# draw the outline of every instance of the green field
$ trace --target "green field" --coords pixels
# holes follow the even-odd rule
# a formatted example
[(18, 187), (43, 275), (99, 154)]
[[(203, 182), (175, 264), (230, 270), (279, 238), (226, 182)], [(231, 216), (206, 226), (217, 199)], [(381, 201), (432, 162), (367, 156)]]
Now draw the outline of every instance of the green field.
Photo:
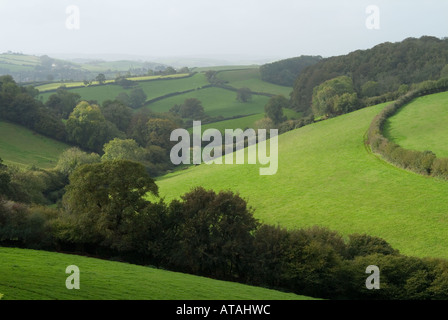
[(34, 67), (40, 64), (40, 58), (36, 56), (23, 55), (5, 54), (0, 54), (0, 69), (6, 69), (10, 72), (30, 71), (34, 69)]
[(264, 112), (264, 108), (269, 99), (268, 97), (264, 96), (253, 95), (252, 100), (246, 103), (243, 103), (236, 100), (236, 93), (232, 91), (219, 88), (214, 88), (212, 87), (175, 96), (155, 102), (147, 106), (150, 110), (157, 112), (168, 112), (170, 108), (177, 104), (182, 104), (187, 98), (195, 98), (200, 100), (206, 114), (210, 116), (216, 116), (231, 117), (241, 115), (250, 115)]
[(448, 258), (448, 248), (445, 243), (448, 230), (447, 206), (448, 182), (415, 174), (395, 167), (369, 152), (364, 143), (365, 134), (373, 118), (386, 104), (371, 107), (287, 132), (279, 137), (279, 169), (275, 176), (259, 176), (258, 165), (202, 165), (173, 173), (158, 179), (160, 194), (168, 200), (178, 197), (197, 185), (216, 190), (232, 190), (241, 194), (255, 210), (255, 216), (264, 223), (277, 224), (290, 228), (300, 228), (315, 225), (325, 226), (340, 232), (345, 236), (352, 233), (365, 233), (381, 237), (404, 254)]
[[(146, 267), (79, 256), (23, 249), (0, 247), (0, 297), (3, 293), (3, 300), (302, 300), (310, 298), (292, 294), (256, 287), (167, 271)], [(70, 290), (66, 288), (66, 280), (69, 275), (65, 273), (66, 268), (74, 264), (79, 268), (80, 276), (80, 290)]]
[(407, 149), (422, 151), (428, 150), (432, 151), (439, 157), (448, 157), (448, 145), (447, 141), (448, 133), (448, 91), (427, 96), (419, 97), (399, 110), (397, 114), (388, 119), (384, 131), (385, 136), (394, 142)]
[(233, 70), (222, 71), (218, 73), (218, 78), (227, 82), (227, 84), (233, 87), (238, 88), (246, 87), (250, 89), (255, 92), (259, 92), (266, 93), (282, 95), (288, 98), (290, 93), (292, 92), (292, 88), (277, 85), (262, 81), (260, 73), (259, 68), (251, 68), (253, 69)]
[[(207, 84), (205, 77), (201, 73), (185, 79), (185, 74), (182, 75), (141, 77), (129, 78), (137, 82), (138, 87), (142, 88), (149, 100), (176, 91), (183, 91), (196, 88)], [(114, 84), (114, 80), (108, 80), (105, 85), (97, 85), (86, 87), (85, 88), (83, 82), (65, 83), (64, 84), (72, 92), (78, 93), (85, 100), (97, 100), (100, 104), (106, 100), (112, 100), (116, 98), (120, 92), (125, 92), (129, 94), (133, 89), (137, 88), (137, 86), (129, 89), (125, 89), (118, 85)], [(46, 101), (50, 95), (55, 93), (48, 90), (54, 90), (61, 86), (63, 83), (54, 83), (52, 84), (44, 85), (37, 87), (41, 92), (42, 101)], [(170, 77), (179, 79), (165, 79)], [(151, 79), (156, 80), (157, 81), (147, 81)], [(84, 86), (81, 88), (78, 86)]]
[[(265, 116), (264, 112), (259, 114), (251, 115), (243, 117), (232, 119), (220, 121), (202, 125), (202, 130), (212, 129), (216, 129), (223, 133), (227, 129), (241, 129), (252, 128), (256, 129), (255, 125), (257, 121), (262, 120)], [(284, 115), (289, 119), (296, 119), (300, 117), (301, 113), (296, 112), (290, 109), (283, 109)]]
[(49, 168), (55, 166), (59, 156), (63, 151), (70, 147), (66, 144), (49, 138), (36, 133), (28, 129), (18, 125), (6, 122), (0, 121), (0, 156), (4, 161), (8, 165), (12, 164), (21, 167), (28, 167), (33, 165), (42, 168)]

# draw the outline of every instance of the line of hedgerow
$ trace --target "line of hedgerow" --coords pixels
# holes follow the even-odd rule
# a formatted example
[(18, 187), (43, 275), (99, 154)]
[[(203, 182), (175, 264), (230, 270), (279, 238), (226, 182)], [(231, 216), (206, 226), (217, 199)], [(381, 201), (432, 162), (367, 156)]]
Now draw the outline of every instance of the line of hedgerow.
[(369, 128), (367, 136), (367, 141), (373, 152), (379, 154), (385, 159), (393, 164), (402, 168), (407, 169), (420, 174), (448, 179), (448, 158), (439, 158), (431, 151), (419, 151), (406, 149), (391, 141), (383, 135), (383, 130), (387, 120), (399, 111), (403, 107), (416, 98), (423, 96), (448, 90), (448, 78), (444, 78), (436, 81), (426, 81), (417, 85), (407, 93), (401, 96), (394, 102), (385, 107), (373, 120)]

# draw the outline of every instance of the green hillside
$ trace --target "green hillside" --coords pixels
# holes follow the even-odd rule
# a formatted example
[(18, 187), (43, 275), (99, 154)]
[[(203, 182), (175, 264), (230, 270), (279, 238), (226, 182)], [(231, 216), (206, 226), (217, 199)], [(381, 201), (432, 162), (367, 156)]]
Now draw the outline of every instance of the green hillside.
[(5, 162), (5, 164), (13, 164), (23, 167), (27, 167), (33, 165), (42, 168), (54, 167), (60, 154), (69, 147), (68, 145), (36, 133), (28, 129), (18, 125), (6, 122), (0, 121), (0, 156)]
[(227, 84), (233, 87), (238, 88), (246, 87), (250, 89), (255, 92), (259, 92), (284, 95), (285, 97), (289, 98), (289, 95), (292, 91), (292, 87), (281, 86), (269, 83), (261, 80), (260, 68), (251, 68), (253, 69), (233, 70), (221, 71), (218, 75), (219, 79), (227, 82)]
[(155, 102), (146, 107), (155, 112), (168, 112), (170, 108), (177, 104), (182, 104), (187, 98), (195, 98), (200, 100), (206, 114), (210, 116), (216, 116), (231, 117), (239, 115), (249, 115), (264, 112), (264, 107), (270, 98), (263, 96), (253, 95), (252, 100), (246, 103), (243, 103), (236, 100), (236, 93), (232, 91), (219, 88), (214, 88), (212, 87), (172, 97)]
[(303, 127), (279, 136), (279, 167), (276, 175), (260, 177), (257, 165), (204, 165), (176, 172), (159, 179), (160, 192), (167, 200), (172, 199), (199, 185), (216, 190), (228, 189), (239, 192), (255, 210), (255, 216), (265, 223), (278, 224), (290, 228), (299, 228), (315, 225), (325, 226), (338, 231), (345, 235), (353, 233), (365, 233), (381, 237), (404, 254), (423, 257), (428, 256), (448, 258), (448, 248), (445, 244), (448, 230), (446, 195), (448, 191), (448, 182), (422, 176), (394, 167), (369, 151), (364, 144), (365, 134), (373, 118), (386, 104), (367, 108), (342, 116)]
[(392, 141), (407, 149), (422, 151), (428, 150), (432, 151), (439, 157), (448, 157), (448, 145), (446, 142), (448, 135), (448, 91), (427, 96), (420, 97), (404, 107), (395, 115), (388, 119), (385, 129), (385, 135)]
[[(292, 294), (229, 282), (220, 281), (207, 278), (178, 273), (124, 263), (103, 260), (72, 255), (14, 248), (0, 248), (0, 297), (4, 300), (301, 300), (309, 298)], [(67, 290), (66, 285), (66, 280), (69, 275), (65, 273), (66, 267), (76, 265), (80, 272), (80, 290)]]

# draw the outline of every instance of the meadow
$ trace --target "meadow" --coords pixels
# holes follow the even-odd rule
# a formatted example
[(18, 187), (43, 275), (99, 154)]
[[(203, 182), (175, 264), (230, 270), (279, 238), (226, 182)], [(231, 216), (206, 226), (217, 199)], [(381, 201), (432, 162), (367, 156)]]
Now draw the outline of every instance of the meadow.
[(353, 233), (365, 233), (383, 238), (403, 254), (421, 257), (427, 256), (448, 258), (448, 248), (445, 243), (448, 226), (446, 196), (448, 189), (448, 181), (426, 177), (400, 169), (382, 160), (379, 156), (372, 154), (364, 142), (366, 132), (373, 118), (386, 104), (382, 104), (303, 127), (279, 136), (278, 156), (279, 166), (276, 176), (259, 176), (259, 165), (211, 165), (205, 164), (169, 174), (157, 180), (161, 195), (168, 201), (178, 197), (196, 186), (202, 186), (208, 189), (219, 190), (231, 190), (240, 194), (255, 210), (255, 217), (264, 223), (283, 226), (291, 229), (319, 225), (338, 231), (346, 237)]
[[(0, 299), (5, 300), (307, 300), (311, 298), (293, 294), (230, 282), (220, 281), (202, 277), (156, 269), (151, 267), (133, 265), (126, 263), (104, 260), (81, 256), (24, 249), (0, 247)], [(80, 272), (80, 290), (67, 290), (66, 285), (66, 280), (69, 275), (65, 273), (66, 267), (76, 265)]]
[(42, 168), (50, 168), (55, 166), (59, 156), (63, 151), (70, 147), (69, 145), (52, 139), (36, 133), (22, 126), (2, 121), (0, 121), (0, 158), (2, 158), (7, 165), (16, 165), (23, 168), (34, 166)]
[(420, 97), (410, 103), (402, 108), (393, 116), (387, 120), (384, 130), (385, 136), (394, 142), (407, 149), (422, 151), (431, 150), (439, 157), (448, 157), (448, 144), (445, 142), (448, 135), (448, 91), (436, 94)]
[(261, 79), (259, 68), (250, 68), (252, 69), (230, 70), (223, 70), (218, 73), (218, 79), (225, 81), (229, 85), (233, 87), (238, 88), (246, 87), (250, 89), (255, 92), (274, 94), (279, 95), (284, 95), (287, 99), (292, 91), (292, 88), (277, 85), (266, 82)]
[(210, 116), (217, 117), (217, 116), (230, 117), (244, 115), (250, 115), (264, 112), (264, 107), (270, 98), (265, 96), (253, 95), (251, 101), (243, 103), (236, 100), (236, 92), (220, 88), (216, 88), (212, 87), (183, 94), (164, 99), (150, 104), (146, 108), (156, 112), (168, 112), (170, 108), (177, 104), (179, 105), (189, 98), (195, 98), (200, 100), (206, 114)]
[[(129, 79), (136, 82), (136, 86), (134, 87), (125, 89), (118, 85), (114, 84), (115, 80), (106, 80), (105, 85), (97, 85), (85, 86), (83, 82), (52, 83), (39, 86), (36, 87), (41, 93), (42, 100), (45, 102), (51, 94), (53, 94), (56, 89), (63, 85), (72, 92), (77, 93), (85, 100), (97, 100), (100, 104), (106, 100), (112, 100), (117, 97), (120, 92), (125, 92), (129, 94), (132, 90), (138, 87), (142, 88), (148, 97), (148, 100), (161, 96), (174, 91), (182, 91), (197, 88), (207, 83), (203, 75), (196, 75), (190, 78), (193, 79), (185, 78), (187, 74), (176, 74), (178, 75), (164, 76), (156, 76), (134, 77)], [(153, 81), (155, 80), (162, 80), (160, 81)]]

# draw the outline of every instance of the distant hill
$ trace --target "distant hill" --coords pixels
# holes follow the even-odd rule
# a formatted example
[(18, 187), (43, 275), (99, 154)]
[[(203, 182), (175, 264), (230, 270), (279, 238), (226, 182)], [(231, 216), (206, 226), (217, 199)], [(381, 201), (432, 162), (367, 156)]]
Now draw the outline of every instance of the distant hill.
[(16, 82), (57, 81), (65, 81), (69, 80), (74, 81), (92, 80), (100, 73), (105, 74), (107, 78), (114, 79), (119, 72), (125, 74), (129, 72), (135, 75), (146, 75), (150, 70), (155, 71), (160, 71), (165, 69), (167, 65), (161, 63), (142, 61), (123, 60), (113, 61), (107, 61), (95, 59), (66, 60), (50, 57), (46, 55), (40, 56), (18, 53), (8, 52), (0, 54), (0, 75), (10, 75), (14, 78)]
[(323, 58), (320, 56), (300, 56), (266, 64), (260, 67), (260, 71), (262, 80), (273, 83), (274, 84), (291, 87), (294, 85), (295, 81), (302, 71), (307, 67), (313, 65)]
[(433, 37), (425, 36), (418, 39), (414, 38), (408, 38), (401, 42), (394, 43), (386, 42), (367, 50), (358, 50), (346, 55), (325, 58), (302, 72), (295, 83), (293, 92), (291, 97), (293, 106), (297, 111), (310, 112), (313, 92), (314, 88), (326, 81), (341, 76), (349, 76), (353, 81), (354, 88), (359, 97), (373, 96), (395, 91), (403, 84), (409, 85), (427, 80), (434, 80), (439, 78), (443, 69), (448, 63), (448, 38), (440, 39)]

